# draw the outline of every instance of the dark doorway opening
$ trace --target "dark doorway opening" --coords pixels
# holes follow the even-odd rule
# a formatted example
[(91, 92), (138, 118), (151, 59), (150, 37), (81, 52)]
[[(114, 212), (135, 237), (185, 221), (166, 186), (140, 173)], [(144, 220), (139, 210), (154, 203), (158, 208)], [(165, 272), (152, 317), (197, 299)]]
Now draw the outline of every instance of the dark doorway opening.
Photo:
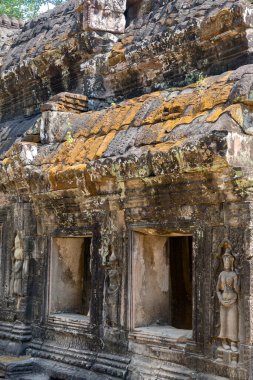
[(91, 237), (87, 237), (86, 239), (85, 237), (85, 242), (83, 252), (83, 290), (82, 305), (83, 307), (82, 314), (87, 315), (89, 314), (90, 308), (91, 288), (91, 267), (90, 269), (91, 263), (91, 243), (92, 239)]
[(168, 243), (169, 247), (170, 267), (170, 278), (171, 306), (170, 304), (171, 312), (171, 326), (181, 329), (192, 329), (192, 237), (188, 236), (181, 236), (179, 237), (170, 237)]

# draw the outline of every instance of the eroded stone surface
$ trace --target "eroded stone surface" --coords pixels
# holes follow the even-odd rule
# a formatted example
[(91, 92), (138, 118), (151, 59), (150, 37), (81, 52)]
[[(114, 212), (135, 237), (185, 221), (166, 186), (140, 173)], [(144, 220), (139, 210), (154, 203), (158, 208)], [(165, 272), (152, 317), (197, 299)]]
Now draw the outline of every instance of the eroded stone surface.
[[(206, 1), (180, 1), (165, 3), (161, 1), (141, 0), (135, 11), (131, 13), (132, 2), (127, 3), (129, 14), (128, 27), (123, 35), (114, 34), (107, 30), (103, 32), (91, 31), (84, 32), (82, 25), (86, 14), (73, 0), (49, 12), (26, 24), (14, 40), (12, 47), (4, 56), (2, 71), (4, 78), (0, 85), (2, 95), (1, 113), (4, 117), (24, 112), (31, 113), (52, 95), (65, 91), (73, 91), (82, 92), (90, 98), (103, 99), (134, 96), (170, 86), (175, 86), (198, 80), (203, 75), (219, 73), (251, 62), (251, 6), (248, 1), (242, 0), (236, 3), (221, 0), (214, 2)], [(12, 104), (11, 98), (15, 98), (15, 108)]]
[[(39, 378), (140, 379), (221, 379), (248, 380), (251, 376), (252, 344), (252, 137), (252, 87), (253, 67), (251, 61), (252, 5), (247, 1), (176, 0), (171, 2), (144, 0), (127, 2), (124, 16), (125, 2), (78, 3), (70, 1), (28, 22), (21, 28), (16, 21), (0, 21), (2, 65), (0, 72), (0, 191), (0, 351), (17, 355), (28, 354), (33, 357), (20, 363), (16, 358), (2, 370), (8, 375)], [(230, 271), (240, 284), (236, 291), (237, 320), (232, 314), (234, 340), (230, 334), (219, 338), (222, 312), (216, 292), (219, 275), (223, 270), (224, 242), (229, 242), (233, 255), (234, 268)], [(172, 311), (182, 306), (182, 301), (191, 307), (183, 321), (171, 318)], [(22, 255), (17, 255), (18, 248), (15, 239), (18, 235), (22, 244)], [(173, 254), (179, 256), (179, 245), (183, 255), (181, 261), (172, 259)], [(226, 338), (227, 347), (220, 348), (220, 338)], [(222, 283), (217, 289), (222, 300), (224, 291)], [(179, 240), (177, 250), (171, 242), (174, 238)]]

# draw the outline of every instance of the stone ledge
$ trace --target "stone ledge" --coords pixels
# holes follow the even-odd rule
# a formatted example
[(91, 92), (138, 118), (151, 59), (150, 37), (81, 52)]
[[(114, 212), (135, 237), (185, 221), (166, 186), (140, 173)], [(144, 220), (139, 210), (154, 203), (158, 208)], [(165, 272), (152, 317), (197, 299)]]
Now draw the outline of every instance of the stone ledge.
[(0, 322), (0, 349), (8, 353), (16, 355), (20, 355), (25, 352), (32, 337), (31, 331), (31, 327), (22, 323), (17, 323)]
[(27, 342), (31, 340), (32, 335), (31, 334), (31, 330), (30, 326), (28, 326), (22, 323), (14, 323), (14, 324), (2, 322), (0, 324), (0, 339), (9, 339), (15, 341)]
[(115, 376), (118, 378), (125, 378), (127, 371), (128, 366), (130, 359), (126, 357), (101, 352), (97, 352), (88, 350), (81, 350), (70, 348), (58, 347), (53, 344), (38, 342), (40, 341), (35, 341), (31, 343), (31, 348), (27, 351), (30, 355), (38, 360), (52, 360), (56, 361), (62, 365), (69, 365), (85, 369), (90, 370), (111, 376)]
[(149, 360), (139, 355), (135, 355), (132, 360), (129, 367), (130, 373), (130, 379), (132, 374), (134, 375), (138, 374), (140, 379), (159, 380), (185, 380), (196, 379), (196, 372), (188, 368), (183, 365), (176, 364), (169, 361), (169, 362), (165, 363), (160, 361), (159, 359), (155, 360)]
[(22, 380), (48, 380), (52, 378), (58, 378), (68, 380), (68, 379), (77, 380), (82, 380), (86, 379), (93, 380), (114, 380), (118, 378), (118, 377), (111, 376), (100, 374), (99, 375), (91, 371), (73, 366), (42, 359), (31, 359), (27, 357), (20, 358), (16, 357), (0, 357), (0, 368), (2, 376), (8, 376), (3, 378)]
[(170, 326), (150, 326), (146, 327), (135, 328), (129, 335), (129, 339), (139, 342), (149, 342), (167, 345), (168, 344), (172, 345), (185, 347), (185, 344), (192, 340), (192, 330), (186, 330), (174, 328)]
[(20, 379), (20, 376), (26, 374), (31, 374), (33, 371), (33, 361), (30, 357), (26, 356), (21, 357), (11, 356), (0, 356), (0, 370), (3, 375), (8, 377), (3, 377), (6, 378), (11, 379), (13, 378)]
[[(73, 366), (60, 363), (56, 363), (48, 360), (35, 359), (35, 363), (34, 367), (36, 372), (44, 373), (50, 376), (66, 380), (70, 379), (75, 380), (83, 380), (87, 379), (92, 380), (114, 380), (119, 377), (110, 376), (101, 374), (97, 374), (94, 372), (80, 368), (78, 368)], [(33, 380), (33, 378), (25, 377), (24, 380), (26, 379)]]

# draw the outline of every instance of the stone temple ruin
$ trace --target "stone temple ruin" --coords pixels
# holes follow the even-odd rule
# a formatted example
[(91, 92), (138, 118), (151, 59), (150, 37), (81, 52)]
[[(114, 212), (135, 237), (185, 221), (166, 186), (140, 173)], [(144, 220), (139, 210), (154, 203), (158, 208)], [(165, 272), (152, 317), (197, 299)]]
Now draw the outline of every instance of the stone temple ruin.
[(78, 2), (71, 0), (25, 24), (5, 16), (0, 17), (0, 327), (0, 378), (21, 380), (86, 379), (164, 380), (169, 379), (244, 380), (253, 379), (253, 148), (253, 6), (249, 0), (88, 0)]

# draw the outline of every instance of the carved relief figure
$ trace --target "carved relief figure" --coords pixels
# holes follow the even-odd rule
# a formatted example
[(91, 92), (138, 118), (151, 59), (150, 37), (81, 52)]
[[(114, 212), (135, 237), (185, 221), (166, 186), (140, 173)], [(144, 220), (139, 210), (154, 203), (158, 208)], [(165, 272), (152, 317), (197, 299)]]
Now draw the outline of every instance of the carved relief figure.
[(231, 253), (229, 248), (227, 248), (223, 257), (224, 271), (221, 272), (218, 279), (216, 290), (220, 305), (220, 332), (218, 337), (222, 340), (222, 347), (227, 350), (231, 349), (231, 350), (235, 352), (237, 351), (238, 333), (238, 296), (239, 290), (238, 281), (238, 277), (234, 269), (234, 257)]
[(107, 273), (106, 300), (106, 323), (110, 326), (114, 327), (118, 325), (118, 317), (119, 297), (120, 279), (120, 275), (116, 257), (113, 252), (109, 260), (109, 264), (110, 266)]
[(87, 15), (84, 18), (84, 29), (112, 32), (113, 33), (124, 33), (125, 27), (125, 20), (124, 13), (126, 9), (126, 0), (87, 0), (84, 4), (84, 13)]
[(13, 251), (14, 249), (13, 258), (13, 266), (11, 284), (11, 294), (18, 297), (18, 303), (17, 308), (19, 308), (20, 303), (21, 299), (24, 295), (23, 283), (24, 277), (27, 272), (28, 266), (28, 261), (24, 259), (24, 253), (20, 235), (17, 233), (15, 237), (14, 246)]

